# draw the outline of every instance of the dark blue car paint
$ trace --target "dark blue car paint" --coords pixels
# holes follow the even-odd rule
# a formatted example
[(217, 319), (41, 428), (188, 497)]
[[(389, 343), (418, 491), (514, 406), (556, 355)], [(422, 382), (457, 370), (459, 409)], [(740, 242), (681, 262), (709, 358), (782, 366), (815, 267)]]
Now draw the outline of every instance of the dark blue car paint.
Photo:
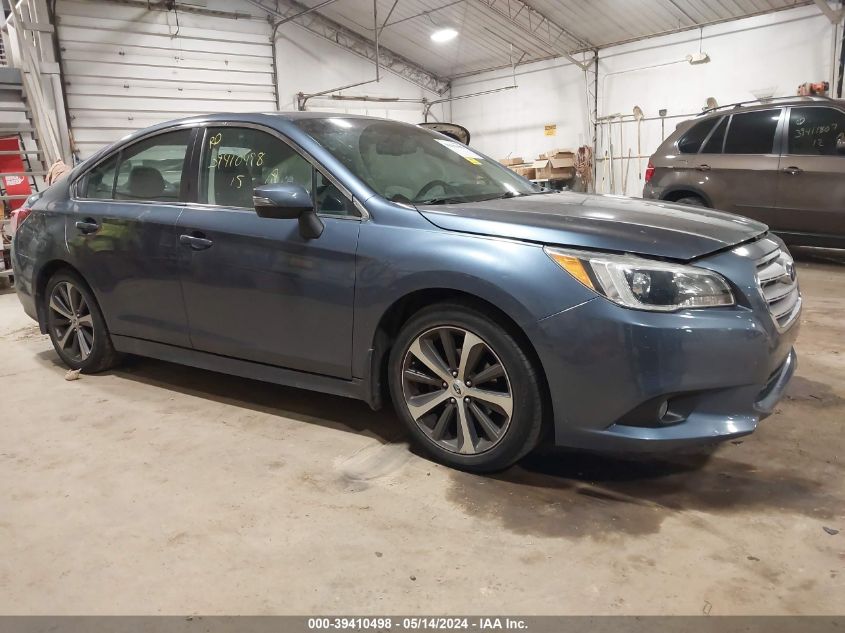
[[(464, 205), (412, 208), (383, 200), (283, 115), (212, 115), (180, 123), (228, 122), (261, 125), (288, 137), (338, 180), (367, 212), (361, 219), (322, 218), (327, 228), (318, 240), (305, 240), (297, 233), (295, 220), (263, 219), (244, 209), (213, 209), (188, 202), (177, 205), (74, 201), (67, 190), (77, 176), (112, 150), (108, 147), (44, 193), (14, 238), (13, 254), (18, 294), (27, 313), (45, 327), (37, 289), (55, 263), (67, 263), (90, 282), (118, 349), (217, 370), (364, 399), (374, 405), (384, 349), (378, 349), (377, 332), (394, 305), (415, 293), (437, 291), (471, 296), (504, 314), (524, 333), (542, 365), (553, 410), (556, 444), (601, 449), (648, 450), (700, 443), (748, 434), (775, 404), (795, 366), (792, 350), (798, 323), (785, 332), (777, 331), (754, 280), (754, 260), (731, 251), (736, 244), (751, 242), (766, 231), (765, 225), (733, 216), (663, 203), (576, 194), (550, 194)], [(732, 283), (738, 301), (735, 307), (658, 313), (626, 309), (594, 294), (559, 268), (543, 251), (543, 244), (631, 253), (695, 263), (723, 274)], [(671, 395), (685, 411), (685, 422), (660, 428), (624, 424), (627, 414), (655, 396)], [(179, 234), (200, 232), (215, 244), (198, 252), (179, 244)], [(91, 218), (111, 228), (94, 236), (80, 234), (75, 222)]]

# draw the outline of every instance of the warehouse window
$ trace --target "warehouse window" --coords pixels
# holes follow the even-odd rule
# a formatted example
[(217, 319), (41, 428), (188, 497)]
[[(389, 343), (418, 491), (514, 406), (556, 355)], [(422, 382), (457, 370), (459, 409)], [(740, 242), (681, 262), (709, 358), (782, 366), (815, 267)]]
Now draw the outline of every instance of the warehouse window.
[(727, 125), (729, 117), (723, 117), (720, 121), (716, 128), (707, 140), (701, 150), (701, 153), (710, 154), (717, 154), (722, 152)]
[(769, 154), (773, 153), (775, 134), (780, 116), (781, 109), (774, 109), (735, 114), (731, 118), (724, 149), (725, 154)]
[(698, 153), (702, 143), (714, 126), (718, 119), (714, 117), (696, 124), (688, 131), (684, 134), (678, 142), (678, 148), (679, 152), (689, 154)]
[(182, 129), (156, 135), (139, 141), (120, 152), (119, 165), (115, 183), (114, 200), (125, 200), (173, 202), (179, 201), (184, 160), (191, 131), (190, 129)]
[(841, 144), (845, 141), (845, 113), (833, 108), (825, 107), (804, 107), (802, 108), (792, 108), (790, 113), (789, 130), (788, 153), (798, 155), (841, 155), (845, 152), (837, 151), (837, 141)]

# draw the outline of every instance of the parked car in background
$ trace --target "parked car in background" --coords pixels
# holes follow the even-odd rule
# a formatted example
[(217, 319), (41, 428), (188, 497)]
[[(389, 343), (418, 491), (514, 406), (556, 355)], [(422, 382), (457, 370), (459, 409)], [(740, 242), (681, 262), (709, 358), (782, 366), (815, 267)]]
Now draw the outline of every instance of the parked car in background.
[(67, 366), (91, 373), (114, 367), (123, 352), (364, 400), (376, 409), (390, 399), (413, 439), (432, 457), (452, 466), (478, 471), (505, 468), (547, 438), (558, 445), (616, 451), (671, 450), (714, 443), (750, 433), (772, 411), (793, 372), (801, 298), (790, 255), (781, 242), (757, 222), (713, 211), (632, 199), (549, 192), (457, 141), (420, 127), (373, 118), (301, 112), (293, 114), (211, 115), (148, 128), (101, 151), (29, 203), (20, 216), (12, 248), (19, 298)]
[(752, 218), (765, 223), (788, 243), (845, 248), (845, 101), (818, 97), (795, 97), (712, 109), (680, 125), (661, 145), (648, 162), (643, 197), (714, 208)]

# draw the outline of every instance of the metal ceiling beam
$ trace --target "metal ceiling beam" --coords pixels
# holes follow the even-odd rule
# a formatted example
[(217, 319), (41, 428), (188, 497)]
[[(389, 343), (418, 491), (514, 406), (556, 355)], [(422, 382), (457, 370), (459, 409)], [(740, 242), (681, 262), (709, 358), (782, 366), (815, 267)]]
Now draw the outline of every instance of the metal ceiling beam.
[(374, 42), (363, 37), (351, 30), (315, 12), (309, 12), (309, 8), (295, 0), (247, 0), (248, 3), (264, 11), (269, 15), (280, 19), (280, 23), (293, 17), (292, 22), (314, 34), (374, 63), (378, 55), (380, 67), (393, 73), (425, 89), (443, 95), (449, 88), (449, 82), (402, 56), (381, 46), (377, 50)]
[(831, 23), (835, 25), (842, 21), (845, 10), (841, 9), (835, 9), (830, 6), (826, 0), (815, 0), (816, 5), (818, 6), (824, 15), (828, 18)]
[(590, 49), (595, 48), (592, 44), (551, 20), (522, 0), (473, 0), (477, 3), (482, 5), (489, 11), (496, 14), (517, 29), (528, 35), (545, 48), (550, 55), (561, 56), (584, 69), (588, 66), (574, 57), (569, 47), (564, 46), (561, 40), (565, 38), (575, 43), (579, 48)]
[(589, 44), (582, 40), (520, 0), (474, 0), (476, 2), (505, 20), (517, 29), (523, 32), (542, 45), (550, 55), (562, 56), (580, 67), (584, 68), (583, 63), (573, 57), (569, 50), (559, 41), (564, 36), (577, 43), (587, 45)]

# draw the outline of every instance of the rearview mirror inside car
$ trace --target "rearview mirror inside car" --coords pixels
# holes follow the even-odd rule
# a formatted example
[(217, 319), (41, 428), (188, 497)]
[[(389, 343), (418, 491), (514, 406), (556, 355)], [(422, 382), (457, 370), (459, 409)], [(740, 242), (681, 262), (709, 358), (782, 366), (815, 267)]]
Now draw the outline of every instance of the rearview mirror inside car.
[(288, 183), (276, 183), (259, 186), (255, 188), (253, 194), (253, 201), (255, 210), (259, 217), (278, 219), (298, 219), (301, 236), (307, 239), (315, 239), (321, 235), (324, 225), (315, 212), (313, 200), (309, 192), (300, 185)]

